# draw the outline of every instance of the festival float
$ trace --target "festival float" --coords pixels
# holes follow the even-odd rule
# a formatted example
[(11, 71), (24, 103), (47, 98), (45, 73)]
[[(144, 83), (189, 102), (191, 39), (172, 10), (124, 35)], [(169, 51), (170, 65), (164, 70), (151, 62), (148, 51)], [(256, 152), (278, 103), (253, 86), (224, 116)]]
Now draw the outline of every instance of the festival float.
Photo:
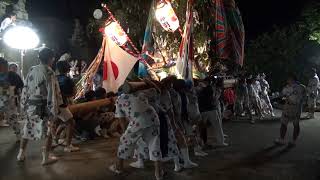
[[(118, 92), (119, 87), (123, 85), (135, 64), (139, 61), (139, 70), (145, 70), (147, 77), (158, 82), (170, 75), (174, 75), (181, 79), (192, 81), (195, 77), (199, 77), (199, 75), (195, 75), (195, 67), (198, 63), (195, 57), (194, 36), (195, 12), (193, 0), (188, 0), (187, 4), (185, 22), (183, 28), (181, 28), (179, 18), (175, 12), (174, 8), (169, 0), (153, 0), (150, 9), (141, 51), (137, 48), (110, 9), (105, 3), (101, 5), (109, 17), (105, 21), (104, 27), (99, 30), (102, 32), (103, 39), (101, 47), (97, 55), (90, 65), (82, 78), (77, 84), (77, 93), (75, 98), (79, 98), (83, 96), (85, 92), (92, 89), (94, 76), (97, 72), (100, 65), (103, 64), (103, 86), (107, 92)], [(224, 1), (222, 0), (210, 0), (214, 6), (212, 12), (213, 29), (211, 43), (207, 45), (214, 53), (216, 59), (224, 60), (231, 59), (240, 66), (243, 66), (244, 48), (244, 29), (240, 13), (233, 0)], [(154, 34), (155, 20), (166, 33), (174, 33), (178, 31), (180, 35), (180, 46), (177, 39), (178, 50), (176, 60), (169, 59), (167, 54), (163, 54), (161, 48), (155, 39), (156, 34)], [(231, 77), (225, 79), (225, 88), (231, 88), (237, 81)], [(95, 103), (91, 103), (90, 106), (99, 106), (110, 103), (112, 101), (96, 101)], [(95, 11), (95, 14), (99, 13), (102, 18), (101, 12)], [(86, 106), (79, 105), (78, 108)], [(209, 72), (199, 72), (204, 74)], [(204, 71), (210, 69), (206, 68)]]

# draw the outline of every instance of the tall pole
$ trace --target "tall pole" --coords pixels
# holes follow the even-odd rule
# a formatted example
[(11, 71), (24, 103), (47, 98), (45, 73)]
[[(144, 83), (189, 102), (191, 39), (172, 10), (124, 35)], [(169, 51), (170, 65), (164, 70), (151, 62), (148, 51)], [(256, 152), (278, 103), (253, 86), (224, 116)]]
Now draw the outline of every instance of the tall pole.
[(20, 50), (20, 59), (21, 63), (20, 61), (21, 65), (20, 63), (21, 69), (21, 76), (24, 81), (24, 62), (25, 50)]

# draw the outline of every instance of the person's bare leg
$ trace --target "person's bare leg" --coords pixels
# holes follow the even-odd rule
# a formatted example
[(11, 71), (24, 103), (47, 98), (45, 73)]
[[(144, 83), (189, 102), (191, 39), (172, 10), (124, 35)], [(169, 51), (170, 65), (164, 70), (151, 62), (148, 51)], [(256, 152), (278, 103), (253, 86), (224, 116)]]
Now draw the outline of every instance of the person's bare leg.
[(71, 145), (71, 143), (73, 135), (73, 124), (74, 126), (73, 120), (70, 120), (70, 121), (67, 126), (66, 142), (66, 145), (69, 146)]
[(188, 142), (183, 136), (182, 134), (182, 136), (183, 142), (180, 142), (185, 144), (181, 146), (180, 147), (179, 145), (181, 153), (184, 163), (183, 167), (184, 165), (184, 169), (185, 168), (189, 169), (190, 168), (198, 167), (198, 164), (195, 163), (190, 160), (190, 155), (188, 146)]
[(25, 159), (25, 152), (27, 147), (28, 141), (28, 139), (21, 138), (19, 153), (18, 152), (17, 159), (19, 161), (24, 161)]
[(280, 129), (280, 139), (276, 139), (275, 142), (276, 144), (280, 145), (284, 145), (285, 143), (285, 138), (287, 131), (287, 124), (283, 124), (282, 122)]
[(161, 176), (163, 176), (161, 166), (161, 162), (160, 161), (156, 161), (154, 162), (155, 170), (155, 174), (156, 180), (160, 180), (164, 177)]
[(293, 140), (293, 143), (295, 143), (299, 136), (300, 132), (300, 127), (299, 123), (295, 124), (294, 125)]
[(57, 157), (51, 156), (50, 155), (52, 144), (52, 135), (50, 132), (46, 138), (44, 147), (42, 147), (42, 165), (46, 165), (54, 163), (58, 160)]
[(73, 152), (81, 150), (79, 148), (72, 145), (72, 140), (74, 132), (75, 121), (74, 119), (70, 119), (67, 123), (66, 132), (67, 130), (66, 135), (66, 147), (64, 149), (65, 152)]
[(287, 132), (287, 125), (283, 124), (281, 124), (280, 133), (280, 137), (283, 141), (285, 137)]
[(315, 114), (314, 116), (315, 112), (315, 108), (314, 107), (310, 107), (309, 110), (309, 111), (308, 115), (309, 113), (308, 118), (313, 119), (315, 118)]
[(56, 131), (55, 136), (57, 138), (61, 137), (60, 136), (60, 135), (64, 129), (64, 127), (60, 125), (59, 125)]
[(124, 167), (124, 160), (119, 158), (116, 164), (116, 170), (120, 171), (121, 173), (123, 171)]

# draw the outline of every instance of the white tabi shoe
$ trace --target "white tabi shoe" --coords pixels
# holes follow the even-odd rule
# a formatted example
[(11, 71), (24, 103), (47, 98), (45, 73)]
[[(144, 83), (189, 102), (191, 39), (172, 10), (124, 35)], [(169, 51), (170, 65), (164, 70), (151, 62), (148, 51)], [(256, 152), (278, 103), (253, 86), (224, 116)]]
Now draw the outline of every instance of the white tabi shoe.
[(17, 157), (17, 161), (20, 162), (24, 162), (25, 160), (25, 155), (24, 151), (20, 149), (18, 154)]
[(139, 160), (135, 161), (137, 162), (133, 162), (129, 164), (131, 167), (138, 169), (144, 169), (145, 168), (144, 165), (143, 161)]
[(58, 160), (58, 158), (56, 156), (48, 154), (50, 153), (48, 152), (47, 152), (44, 150), (42, 150), (42, 161), (41, 165), (44, 166), (56, 163)]
[(122, 174), (122, 172), (121, 171), (117, 169), (116, 165), (114, 164), (115, 165), (111, 165), (109, 168), (110, 171), (118, 175)]

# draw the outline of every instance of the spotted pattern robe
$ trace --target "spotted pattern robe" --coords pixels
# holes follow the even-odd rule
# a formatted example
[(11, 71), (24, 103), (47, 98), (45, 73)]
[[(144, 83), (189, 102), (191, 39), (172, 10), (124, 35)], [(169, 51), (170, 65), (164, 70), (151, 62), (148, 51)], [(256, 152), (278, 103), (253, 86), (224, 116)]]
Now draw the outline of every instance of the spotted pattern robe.
[(60, 113), (59, 109), (63, 102), (61, 94), (59, 85), (54, 72), (50, 67), (42, 64), (32, 67), (25, 80), (25, 84), (23, 90), (22, 89), (21, 106), (22, 110), (24, 110), (26, 114), (24, 121), (23, 138), (31, 140), (39, 140), (46, 136), (48, 132), (48, 123), (53, 120), (57, 118)]

